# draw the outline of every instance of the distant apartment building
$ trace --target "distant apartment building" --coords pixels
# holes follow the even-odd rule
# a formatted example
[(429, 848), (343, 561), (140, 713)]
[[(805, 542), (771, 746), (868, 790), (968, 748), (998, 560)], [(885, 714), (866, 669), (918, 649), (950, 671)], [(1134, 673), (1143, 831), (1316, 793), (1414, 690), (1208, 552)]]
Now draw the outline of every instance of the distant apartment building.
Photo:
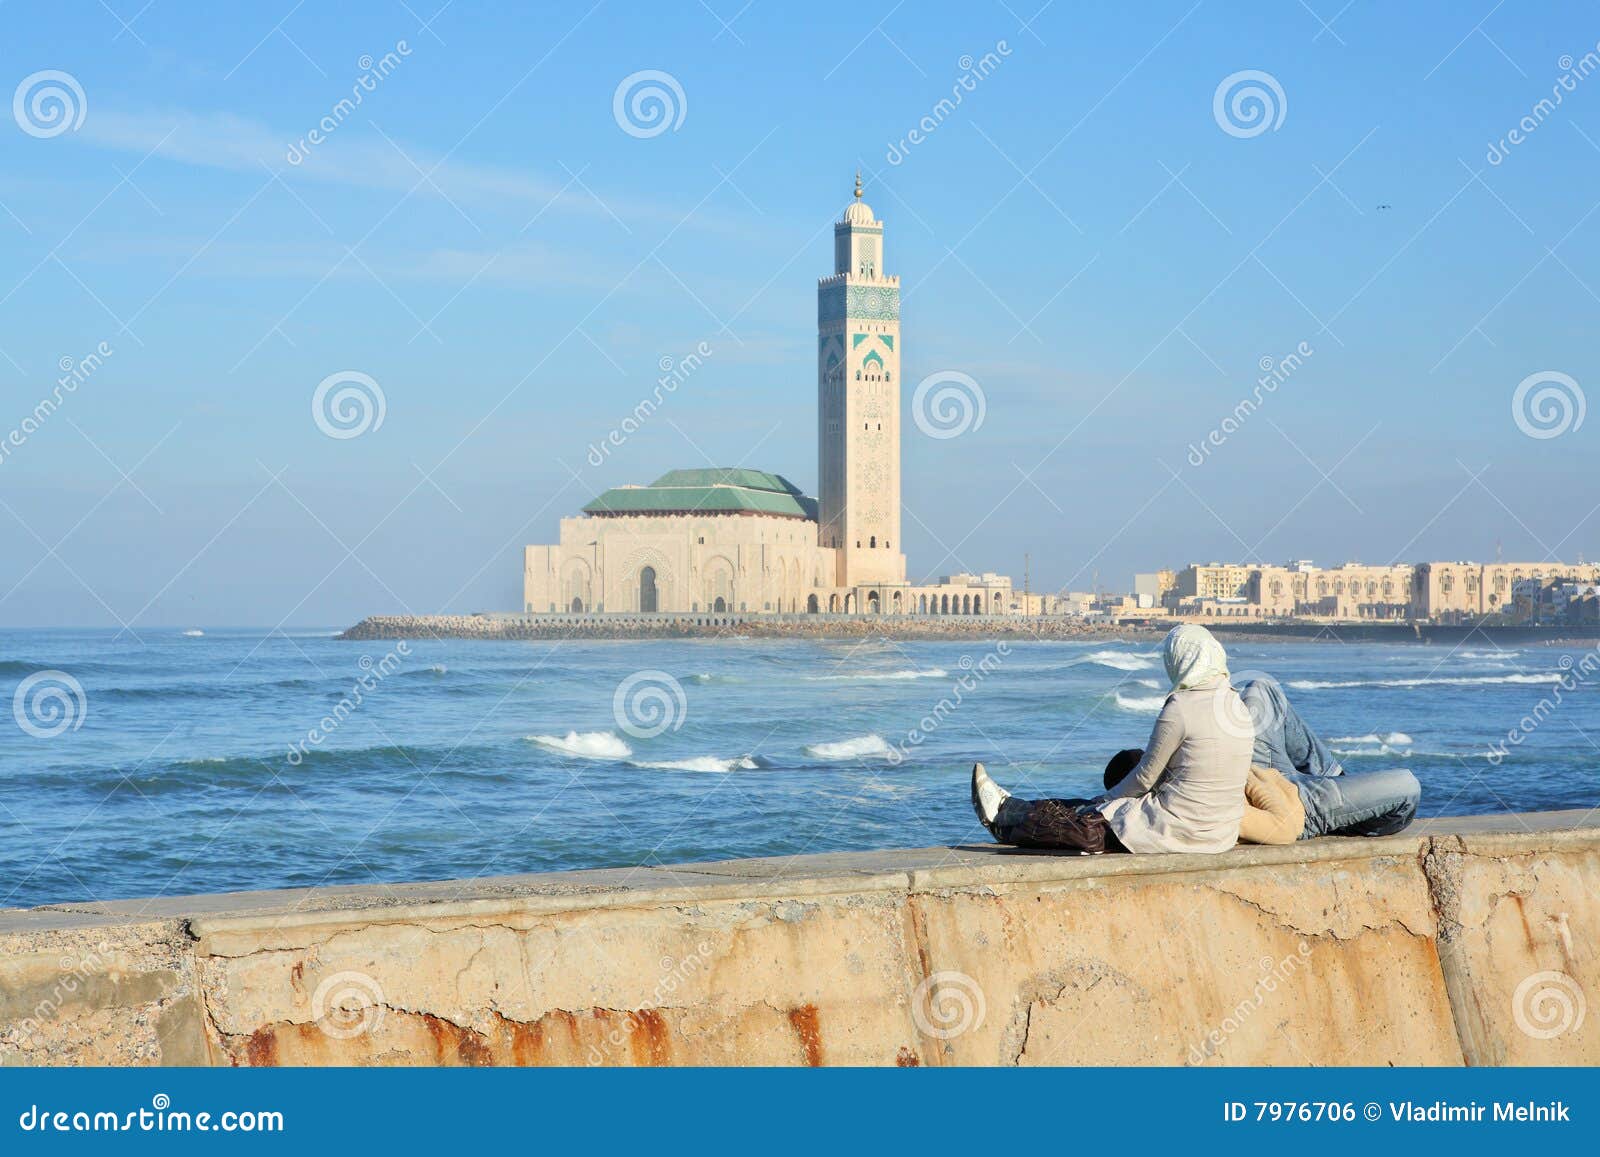
[(1177, 572), (1171, 592), (1177, 599), (1237, 599), (1246, 597), (1251, 574), (1255, 568), (1247, 565), (1212, 562), (1207, 564), (1193, 563)]
[(1256, 568), (1252, 573), (1248, 598), (1268, 617), (1312, 617), (1351, 620), (1405, 620), (1410, 616), (1412, 567), (1408, 565), (1370, 566), (1350, 562), (1335, 568), (1315, 568), (1307, 560), (1288, 565)]
[[(1437, 562), (1381, 565), (1350, 563), (1320, 569), (1306, 559), (1279, 566), (1224, 563), (1195, 563), (1175, 573), (1173, 584), (1162, 591), (1160, 603), (1174, 614), (1207, 618), (1297, 618), (1344, 621), (1417, 621), (1456, 623), (1494, 616), (1524, 622), (1576, 621), (1600, 604), (1600, 567), (1594, 564)], [(1136, 596), (1149, 584), (1149, 575), (1136, 576)]]
[(1134, 579), (1133, 593), (1140, 608), (1149, 608), (1161, 606), (1167, 593), (1176, 586), (1176, 571), (1165, 569), (1153, 572), (1135, 574)]
[(1515, 623), (1530, 625), (1573, 625), (1600, 620), (1600, 585), (1563, 579), (1528, 578), (1513, 583), (1511, 617)]
[(1456, 622), (1475, 619), (1488, 615), (1510, 615), (1513, 609), (1513, 589), (1516, 583), (1529, 579), (1562, 580), (1592, 584), (1600, 580), (1600, 567), (1593, 564), (1566, 564), (1557, 562), (1519, 563), (1430, 562), (1417, 564), (1412, 570), (1412, 618), (1437, 622)]

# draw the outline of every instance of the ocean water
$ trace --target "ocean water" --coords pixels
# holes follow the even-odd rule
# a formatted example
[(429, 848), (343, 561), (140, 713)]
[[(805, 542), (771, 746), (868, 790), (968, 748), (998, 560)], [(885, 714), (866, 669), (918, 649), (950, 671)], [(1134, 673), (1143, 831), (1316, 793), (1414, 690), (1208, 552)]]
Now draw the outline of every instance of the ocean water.
[[(0, 724), (0, 906), (323, 884), (392, 882), (984, 840), (968, 808), (968, 771), (976, 759), (1019, 794), (1090, 795), (1110, 752), (1144, 743), (1166, 688), (1153, 642), (845, 642), (768, 640), (518, 643), (460, 641), (340, 642), (329, 629), (280, 632), (141, 630), (141, 639), (95, 631), (0, 631), (0, 691), (13, 713)], [(1265, 643), (1229, 648), (1234, 672), (1270, 671), (1353, 771), (1407, 765), (1424, 783), (1424, 815), (1594, 806), (1600, 793), (1600, 676), (1577, 679), (1585, 649)], [(1489, 753), (1555, 693), (1569, 663), (1578, 663), (1560, 702), (1500, 759)]]

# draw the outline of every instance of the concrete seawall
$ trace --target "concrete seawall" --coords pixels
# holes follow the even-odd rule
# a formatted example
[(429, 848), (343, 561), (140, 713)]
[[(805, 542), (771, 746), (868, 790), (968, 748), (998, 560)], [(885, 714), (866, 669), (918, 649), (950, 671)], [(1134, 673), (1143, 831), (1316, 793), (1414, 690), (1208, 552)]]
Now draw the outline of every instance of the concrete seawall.
[(1585, 811), (1429, 821), (1398, 837), (1238, 849), (1224, 855), (1067, 858), (981, 845), (595, 871), (382, 887), (348, 887), (53, 906), (0, 912), (0, 1061), (13, 1064), (613, 1064), (985, 1064), (1600, 1064), (1600, 953), (1600, 822)]

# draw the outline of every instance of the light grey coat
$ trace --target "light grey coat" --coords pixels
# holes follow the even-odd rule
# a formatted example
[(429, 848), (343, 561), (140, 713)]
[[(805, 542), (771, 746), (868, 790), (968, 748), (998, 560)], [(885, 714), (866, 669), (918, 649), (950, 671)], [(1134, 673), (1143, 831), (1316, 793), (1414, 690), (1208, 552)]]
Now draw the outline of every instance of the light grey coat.
[(1245, 789), (1254, 742), (1248, 712), (1223, 674), (1198, 687), (1173, 691), (1165, 702), (1139, 764), (1121, 782), (1095, 802), (1118, 837), (1130, 852), (1221, 852), (1235, 846), (1245, 805)]

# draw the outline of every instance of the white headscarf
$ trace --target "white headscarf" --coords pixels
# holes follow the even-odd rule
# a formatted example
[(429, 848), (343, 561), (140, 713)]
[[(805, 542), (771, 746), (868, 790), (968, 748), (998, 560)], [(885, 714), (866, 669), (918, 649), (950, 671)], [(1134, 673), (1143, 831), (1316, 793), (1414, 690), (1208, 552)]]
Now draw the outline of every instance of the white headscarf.
[(1211, 682), (1219, 677), (1226, 681), (1229, 675), (1224, 649), (1208, 629), (1198, 625), (1183, 624), (1173, 628), (1164, 639), (1163, 656), (1166, 670), (1175, 690), (1191, 689)]

